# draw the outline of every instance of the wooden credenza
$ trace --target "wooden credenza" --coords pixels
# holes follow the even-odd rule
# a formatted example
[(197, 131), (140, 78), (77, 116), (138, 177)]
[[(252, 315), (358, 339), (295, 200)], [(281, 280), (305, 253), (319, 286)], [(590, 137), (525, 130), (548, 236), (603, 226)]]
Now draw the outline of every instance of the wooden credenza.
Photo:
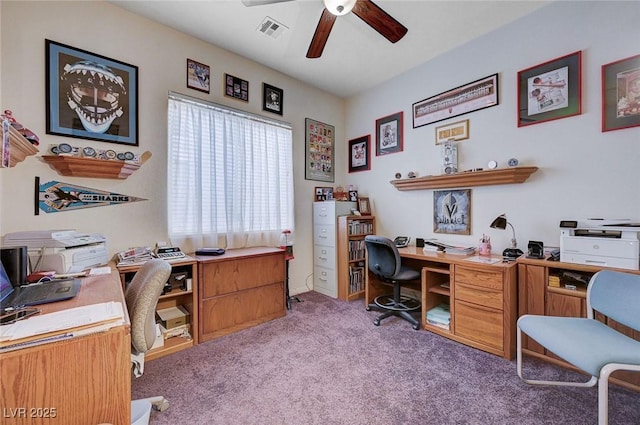
[(284, 251), (276, 248), (259, 247), (228, 250), (222, 256), (196, 256), (198, 263), (198, 286), (199, 308), (198, 339), (200, 343), (286, 315), (285, 270)]
[[(627, 273), (640, 274), (638, 270), (617, 269), (554, 261), (530, 259), (522, 257), (518, 260), (519, 302), (518, 315), (530, 314), (569, 317), (586, 317), (586, 284), (572, 281), (571, 289), (567, 288), (562, 277), (582, 276), (584, 282), (598, 271), (605, 269), (618, 271)], [(566, 367), (571, 367), (566, 363), (527, 336), (523, 334), (523, 352)], [(611, 381), (615, 383), (640, 392), (640, 372), (618, 371), (612, 374)], [(623, 333), (635, 339), (640, 341), (640, 333), (622, 325), (609, 320), (600, 313), (596, 313), (596, 318)]]
[[(115, 425), (125, 425), (131, 422), (130, 412), (131, 394), (130, 325), (127, 316), (124, 324), (103, 332), (57, 342), (25, 348), (0, 354), (0, 421), (3, 425), (34, 424), (60, 424), (79, 425), (109, 423)], [(118, 275), (115, 271), (110, 275), (84, 278), (80, 293), (73, 299), (39, 306), (43, 314), (88, 305), (112, 301), (121, 302), (126, 312), (126, 306)]]

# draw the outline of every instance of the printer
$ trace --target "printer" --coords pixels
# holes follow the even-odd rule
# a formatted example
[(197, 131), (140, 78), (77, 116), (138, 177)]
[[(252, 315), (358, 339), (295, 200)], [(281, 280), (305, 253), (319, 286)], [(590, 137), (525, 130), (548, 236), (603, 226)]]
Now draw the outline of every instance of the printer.
[(3, 239), (3, 244), (15, 246), (27, 246), (31, 264), (33, 268), (32, 272), (52, 270), (60, 274), (67, 274), (80, 272), (86, 269), (107, 264), (109, 260), (107, 248), (106, 239), (102, 234), (95, 233), (89, 234), (78, 233), (74, 230), (52, 230), (47, 231), (26, 231), (6, 234)]
[(561, 231), (560, 244), (560, 261), (571, 263), (636, 270), (640, 270), (640, 222), (633, 222), (629, 219), (583, 219), (579, 220), (562, 220), (560, 224)]

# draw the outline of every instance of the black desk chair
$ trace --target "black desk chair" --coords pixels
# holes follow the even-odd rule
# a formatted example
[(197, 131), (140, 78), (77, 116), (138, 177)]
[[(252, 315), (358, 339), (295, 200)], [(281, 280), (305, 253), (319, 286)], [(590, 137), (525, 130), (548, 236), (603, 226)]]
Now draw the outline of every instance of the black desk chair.
[(398, 250), (393, 241), (385, 237), (374, 235), (367, 235), (365, 239), (369, 270), (382, 282), (393, 284), (393, 295), (382, 295), (375, 298), (374, 303), (367, 306), (368, 312), (372, 309), (384, 312), (373, 321), (374, 325), (379, 326), (381, 320), (391, 316), (397, 316), (411, 323), (417, 331), (420, 327), (420, 321), (415, 319), (410, 313), (421, 308), (420, 301), (410, 297), (401, 295), (401, 288), (404, 283), (420, 280), (422, 272), (402, 265)]

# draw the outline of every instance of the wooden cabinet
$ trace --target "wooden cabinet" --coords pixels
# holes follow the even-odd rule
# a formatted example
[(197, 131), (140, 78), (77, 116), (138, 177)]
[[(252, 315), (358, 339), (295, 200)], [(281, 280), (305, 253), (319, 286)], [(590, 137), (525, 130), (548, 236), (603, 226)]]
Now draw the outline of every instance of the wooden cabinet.
[[(578, 264), (522, 258), (518, 260), (519, 300), (518, 315), (530, 314), (570, 317), (586, 317), (586, 288), (588, 280), (595, 273), (606, 268)], [(523, 351), (527, 354), (568, 367), (570, 366), (527, 336), (523, 334)], [(617, 371), (612, 376), (611, 381), (640, 392), (640, 373)], [(607, 319), (598, 313), (597, 318), (612, 327), (640, 341), (640, 333)], [(638, 270), (614, 269), (622, 272), (640, 274)]]
[[(183, 306), (189, 313), (190, 330), (191, 338), (179, 336), (173, 337), (165, 340), (163, 347), (154, 348), (146, 353), (145, 360), (151, 360), (189, 348), (198, 343), (198, 337), (197, 332), (199, 320), (199, 308), (197, 300), (198, 286), (198, 272), (196, 259), (188, 256), (182, 259), (169, 261), (172, 267), (172, 274), (187, 274), (185, 279), (190, 279), (190, 284), (185, 283), (185, 289), (175, 288), (161, 296), (158, 302), (157, 309), (162, 309), (180, 306)], [(117, 267), (123, 287), (125, 287), (131, 280), (140, 266), (133, 266)]]
[(197, 256), (199, 280), (199, 309), (198, 340), (203, 342), (286, 315), (285, 278), (285, 266), (284, 251), (276, 248), (248, 248), (229, 250), (223, 255), (215, 257)]
[(338, 217), (337, 244), (338, 272), (338, 298), (348, 301), (364, 297), (365, 291), (366, 267), (365, 260), (365, 256), (366, 250), (364, 240), (366, 235), (375, 234), (375, 217), (371, 216), (358, 216), (350, 215)]
[(323, 294), (334, 298), (338, 298), (338, 275), (337, 252), (336, 246), (337, 238), (337, 216), (351, 215), (351, 209), (356, 208), (356, 202), (338, 201), (324, 201), (320, 202), (314, 202), (313, 209), (314, 266), (313, 281), (313, 286), (314, 290)]
[[(504, 263), (501, 258), (480, 258), (479, 262), (473, 261), (474, 257), (470, 257), (432, 252), (423, 252), (422, 248), (409, 247), (399, 249), (403, 264), (421, 270), (421, 318), (422, 328), (458, 342), (510, 359), (515, 357), (516, 342), (517, 294), (517, 268), (514, 262)], [(379, 281), (372, 274), (368, 273), (365, 299), (367, 304), (371, 303), (376, 296), (390, 291), (390, 287)], [(427, 319), (429, 311), (442, 305), (450, 314), (449, 324)], [(484, 260), (493, 262), (484, 264)]]

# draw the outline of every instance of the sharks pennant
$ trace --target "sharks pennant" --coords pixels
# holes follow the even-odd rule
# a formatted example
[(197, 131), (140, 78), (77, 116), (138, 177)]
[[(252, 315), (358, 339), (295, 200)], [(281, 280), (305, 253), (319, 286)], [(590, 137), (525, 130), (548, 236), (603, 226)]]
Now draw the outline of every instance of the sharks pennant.
[(137, 197), (104, 191), (56, 181), (51, 181), (46, 183), (40, 184), (40, 179), (36, 176), (35, 185), (35, 215), (39, 215), (39, 210), (50, 213), (74, 210), (86, 208), (97, 207), (142, 201), (147, 199)]

